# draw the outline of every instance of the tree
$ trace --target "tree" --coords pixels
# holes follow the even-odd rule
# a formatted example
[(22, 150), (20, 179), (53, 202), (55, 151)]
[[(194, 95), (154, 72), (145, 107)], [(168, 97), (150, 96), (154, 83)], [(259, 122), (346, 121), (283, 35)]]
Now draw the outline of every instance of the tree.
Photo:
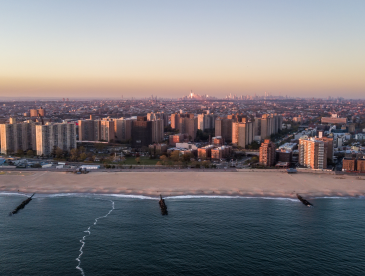
[(191, 159), (191, 153), (187, 152), (189, 153), (184, 153), (183, 156), (183, 161), (187, 163), (189, 163)]
[(249, 146), (248, 144), (248, 149), (256, 150), (260, 148), (260, 144), (256, 141), (253, 141)]
[(28, 150), (27, 153), (28, 158), (29, 157), (33, 157), (34, 155), (34, 154), (33, 150)]
[(106, 146), (106, 144), (102, 143), (95, 143), (94, 147), (99, 151), (102, 151)]
[(55, 154), (56, 158), (62, 158), (64, 155), (64, 153), (62, 149), (58, 147), (55, 149)]
[(22, 149), (18, 149), (17, 152), (18, 157), (19, 156), (23, 156), (24, 155), (24, 151)]
[(179, 160), (180, 156), (180, 151), (176, 150), (172, 152), (170, 157), (172, 161), (176, 161), (175, 162)]
[(87, 158), (87, 155), (84, 151), (83, 153), (81, 153), (79, 158), (82, 162), (83, 161)]
[(166, 159), (168, 159), (166, 155), (163, 155), (159, 157), (161, 158), (159, 159), (163, 162), (168, 160)]
[(204, 168), (209, 168), (211, 164), (211, 162), (209, 161), (203, 161), (202, 164), (202, 166), (206, 167)]
[(251, 158), (252, 163), (256, 163), (259, 162), (259, 157), (255, 156)]
[(77, 149), (71, 149), (70, 154), (71, 154), (70, 159), (73, 161), (77, 161), (77, 160), (79, 157), (79, 153)]

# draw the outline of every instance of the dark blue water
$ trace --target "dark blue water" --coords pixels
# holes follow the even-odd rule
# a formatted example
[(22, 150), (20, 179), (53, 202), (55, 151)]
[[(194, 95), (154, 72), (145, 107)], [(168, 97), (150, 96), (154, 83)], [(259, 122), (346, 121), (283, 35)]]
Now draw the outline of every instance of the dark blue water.
[[(169, 216), (161, 216), (157, 199), (126, 198), (107, 196), (37, 196), (34, 200), (16, 215), (9, 217), (8, 213), (25, 198), (18, 195), (0, 195), (0, 275), (84, 275), (140, 275), (365, 275), (365, 220), (364, 215), (365, 199), (312, 199), (315, 208), (304, 207), (299, 201), (286, 199), (234, 198), (166, 198)], [(80, 269), (77, 270), (81, 241), (85, 235), (85, 242), (80, 259)], [(86, 231), (90, 226), (90, 234)]]

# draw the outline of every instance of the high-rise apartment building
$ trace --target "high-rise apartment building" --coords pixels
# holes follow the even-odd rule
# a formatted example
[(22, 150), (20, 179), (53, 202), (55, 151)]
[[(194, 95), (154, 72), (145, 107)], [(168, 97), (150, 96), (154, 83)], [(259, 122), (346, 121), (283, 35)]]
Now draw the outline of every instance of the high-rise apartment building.
[(164, 125), (163, 120), (159, 119), (152, 121), (152, 143), (158, 143), (163, 141), (164, 137)]
[(94, 134), (94, 120), (78, 120), (78, 123), (79, 141), (96, 141), (99, 139), (95, 139)]
[(153, 122), (151, 121), (147, 121), (147, 117), (138, 116), (136, 120), (133, 121), (132, 126), (132, 147), (135, 148), (148, 147), (151, 143), (152, 145), (152, 134)]
[(179, 129), (180, 115), (181, 114), (176, 113), (175, 114), (171, 114), (170, 120), (171, 122), (171, 128), (174, 129)]
[(198, 114), (197, 119), (197, 129), (204, 131), (204, 118), (205, 114)]
[[(180, 113), (174, 113), (176, 114), (171, 114), (171, 128), (174, 129), (178, 129), (180, 133), (185, 133), (186, 125), (186, 121), (183, 119), (194, 119), (194, 114), (190, 114), (184, 113), (186, 114)], [(198, 121), (196, 117), (196, 129), (198, 126)]]
[(76, 125), (72, 123), (61, 123), (63, 124), (58, 124), (36, 125), (36, 145), (37, 155), (42, 155), (47, 156), (51, 155), (53, 151), (57, 148), (59, 148), (65, 151), (69, 151), (72, 149), (77, 147), (76, 142)]
[(263, 143), (261, 144), (260, 149), (259, 161), (262, 165), (271, 167), (275, 165), (276, 153), (275, 148), (276, 150), (276, 145), (268, 139), (265, 139)]
[(224, 118), (217, 118), (215, 121), (215, 136), (220, 136), (227, 142), (231, 142), (232, 140), (232, 119)]
[(79, 130), (79, 141), (104, 141), (109, 142), (114, 141), (119, 138), (116, 135), (117, 128), (115, 125), (117, 124), (116, 120), (110, 119), (111, 118), (106, 118), (102, 120), (78, 120)]
[(127, 141), (131, 139), (132, 135), (132, 124), (133, 120), (129, 118), (125, 119), (123, 118), (119, 118), (121, 119), (115, 119), (114, 122), (116, 139), (120, 141)]
[(232, 144), (243, 147), (243, 148), (248, 145), (252, 143), (253, 139), (253, 123), (246, 120), (246, 118), (243, 118), (241, 123), (237, 122), (233, 122), (232, 125)]
[(264, 114), (263, 113), (262, 118), (255, 118), (255, 123), (254, 127), (255, 131), (255, 136), (258, 136), (260, 133), (261, 139), (264, 139), (269, 137), (273, 134), (275, 134), (279, 132), (279, 130), (282, 130), (282, 117), (281, 115), (273, 114)]
[(104, 119), (100, 121), (100, 140), (108, 142), (115, 141), (115, 132), (114, 121), (110, 119)]
[(101, 139), (101, 121), (99, 120), (79, 120), (78, 123), (79, 141), (100, 141)]
[(327, 147), (327, 158), (331, 160), (332, 162), (333, 160), (333, 155), (334, 149), (333, 138), (327, 137), (320, 137), (322, 138), (317, 138), (315, 139), (321, 141), (325, 142), (325, 146)]
[(163, 121), (163, 125), (165, 128), (168, 124), (168, 115), (163, 112), (155, 112), (157, 113), (152, 112), (151, 113), (147, 113), (147, 120), (150, 121), (158, 120), (159, 119)]
[(197, 119), (197, 129), (199, 129), (203, 131), (207, 130), (211, 130), (214, 129), (215, 125), (215, 118), (214, 114), (198, 114)]
[(300, 138), (299, 141), (299, 164), (313, 169), (327, 169), (327, 142), (322, 141), (315, 138)]
[(189, 116), (191, 117), (180, 118), (181, 133), (185, 133), (189, 135), (188, 136), (190, 140), (194, 140), (196, 137), (198, 120), (196, 118)]
[(14, 118), (10, 120), (11, 124), (0, 124), (0, 130), (1, 152), (4, 154), (15, 153), (19, 150), (25, 151), (35, 149), (35, 124), (32, 122), (17, 123)]

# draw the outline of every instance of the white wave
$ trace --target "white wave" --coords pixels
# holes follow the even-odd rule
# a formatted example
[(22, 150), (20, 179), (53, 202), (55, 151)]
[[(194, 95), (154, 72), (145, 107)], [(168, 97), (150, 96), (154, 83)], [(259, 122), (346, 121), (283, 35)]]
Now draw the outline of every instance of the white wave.
[(317, 197), (312, 197), (315, 199), (364, 199), (365, 197), (365, 196), (321, 196)]
[(298, 200), (293, 198), (277, 197), (272, 197), (252, 196), (236, 196), (218, 195), (181, 195), (177, 196), (168, 196), (163, 198), (168, 199), (187, 199), (202, 198), (215, 199), (219, 198), (240, 199), (264, 199), (277, 200), (281, 200), (298, 201)]
[(24, 193), (10, 192), (0, 192), (0, 195), (15, 195), (29, 197), (32, 195), (22, 194)]
[[(84, 232), (89, 234), (84, 236), (83, 237), (80, 241), (81, 245), (82, 244), (79, 250), (80, 254), (79, 255), (76, 259), (78, 262), (78, 266), (77, 264), (76, 269), (80, 270), (81, 274), (84, 276), (85, 276), (84, 270), (81, 267), (81, 257), (83, 254), (83, 249), (86, 243), (86, 237), (90, 235), (91, 235), (91, 227), (93, 226), (89, 226)], [(106, 218), (115, 208), (114, 202), (112, 200), (108, 200), (112, 203), (112, 208), (106, 215), (96, 218), (93, 224), (94, 225), (96, 225), (99, 219)]]
[(78, 197), (90, 197), (88, 196), (93, 195), (95, 194), (81, 193), (58, 193), (56, 194), (42, 194), (43, 197), (66, 197), (70, 196), (73, 197), (71, 196)]
[(158, 199), (157, 197), (153, 197), (140, 195), (134, 195), (118, 194), (98, 194), (98, 196), (110, 196), (122, 198), (126, 198), (141, 199), (154, 199), (152, 200)]

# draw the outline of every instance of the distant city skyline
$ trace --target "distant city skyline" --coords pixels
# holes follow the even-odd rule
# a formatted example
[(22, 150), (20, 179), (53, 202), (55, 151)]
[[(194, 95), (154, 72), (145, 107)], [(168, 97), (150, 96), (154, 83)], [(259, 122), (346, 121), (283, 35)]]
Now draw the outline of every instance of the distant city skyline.
[(364, 1), (227, 1), (107, 1), (49, 1), (41, 0), (21, 1), (3, 1), (0, 11), (0, 97), (24, 97), (113, 98), (148, 97), (152, 95), (169, 98), (178, 98), (188, 95), (191, 89), (197, 94), (222, 98), (226, 95), (262, 95), (266, 92), (278, 96), (328, 98), (326, 97), (365, 98), (365, 54), (365, 36)]

